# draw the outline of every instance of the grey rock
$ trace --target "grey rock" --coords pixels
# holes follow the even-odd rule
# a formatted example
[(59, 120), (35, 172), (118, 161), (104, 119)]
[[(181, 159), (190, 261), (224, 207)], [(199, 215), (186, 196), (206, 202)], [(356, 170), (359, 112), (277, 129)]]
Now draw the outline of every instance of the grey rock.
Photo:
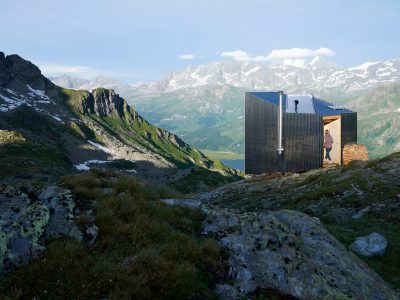
[(359, 238), (358, 238), (350, 245), (350, 249), (360, 255), (367, 257), (382, 255), (385, 253), (387, 246), (387, 242), (384, 236), (374, 232), (370, 234)]
[(54, 186), (48, 186), (40, 192), (38, 199), (43, 201), (48, 207), (50, 211), (50, 219), (45, 228), (45, 239), (61, 237), (69, 237), (81, 241), (83, 237), (81, 232), (77, 226), (73, 214), (75, 205), (70, 191), (60, 187)]
[(368, 206), (360, 210), (355, 214), (351, 217), (354, 219), (359, 219), (363, 217), (365, 213), (367, 213), (370, 209), (372, 207)]
[(86, 226), (86, 236), (88, 244), (93, 244), (95, 241), (97, 237), (98, 233), (98, 227), (94, 224), (90, 226)]
[(239, 294), (237, 290), (234, 286), (227, 284), (217, 284), (214, 289), (215, 294), (217, 295), (218, 299), (225, 300), (237, 299), (239, 296)]
[(187, 199), (176, 199), (170, 198), (172, 199), (161, 199), (162, 202), (169, 205), (178, 205), (185, 206), (193, 208), (197, 208), (200, 206), (200, 202), (195, 200)]
[(37, 193), (38, 197), (32, 199), (27, 195), (17, 188), (11, 186), (7, 186), (0, 191), (0, 274), (27, 263), (45, 250), (45, 243), (48, 239), (65, 236), (78, 240), (82, 240), (82, 234), (77, 225), (73, 213), (75, 204), (70, 191), (60, 187), (54, 186), (50, 186), (43, 189)]
[(57, 195), (57, 191), (58, 187), (56, 186), (49, 186), (41, 190), (39, 195), (38, 198), (39, 199), (43, 201), (44, 201), (56, 196)]
[[(346, 248), (327, 232), (318, 219), (299, 212), (284, 210), (259, 213), (235, 213), (232, 209), (229, 213), (237, 218), (234, 226), (229, 226), (228, 218), (226, 210), (214, 207), (213, 214), (203, 224), (203, 229), (213, 228), (207, 232), (217, 233), (220, 237), (219, 242), (229, 250), (228, 267), (228, 275), (233, 282), (233, 285), (241, 295), (246, 295), (258, 289), (271, 289), (276, 290), (285, 295), (290, 295), (299, 299), (398, 299), (396, 292), (389, 286), (363, 262), (349, 252)], [(231, 292), (224, 288), (219, 287), (222, 294)]]
[(50, 88), (54, 86), (52, 82), (42, 75), (40, 69), (30, 62), (23, 59), (17, 55), (11, 55), (5, 56), (3, 52), (0, 56), (0, 87), (10, 88), (19, 91), (27, 89), (26, 84), (29, 84), (32, 88), (44, 90)]

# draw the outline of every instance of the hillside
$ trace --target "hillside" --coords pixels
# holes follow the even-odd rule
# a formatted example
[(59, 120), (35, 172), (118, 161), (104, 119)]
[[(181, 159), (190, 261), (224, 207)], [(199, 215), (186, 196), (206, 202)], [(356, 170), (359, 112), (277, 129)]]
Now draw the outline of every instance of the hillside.
[(393, 83), (381, 86), (371, 91), (365, 95), (349, 102), (346, 106), (357, 111), (359, 119), (358, 128), (358, 133), (360, 142), (366, 144), (372, 157), (388, 155), (390, 153), (400, 150), (400, 82)]
[[(12, 163), (5, 161), (3, 171), (10, 181), (13, 174), (17, 178), (50, 177), (75, 170), (86, 170), (93, 166), (110, 167), (137, 174), (146, 178), (168, 181), (170, 177), (183, 178), (188, 174), (179, 170), (199, 170), (206, 178), (211, 177), (215, 181), (225, 182), (235, 178), (235, 172), (215, 161), (210, 160), (203, 154), (184, 142), (174, 134), (150, 124), (132, 109), (123, 98), (110, 89), (98, 88), (90, 92), (82, 90), (74, 90), (62, 88), (55, 85), (42, 75), (39, 69), (31, 63), (15, 55), (6, 56), (0, 52), (0, 128), (5, 139), (0, 150), (4, 154), (9, 153), (15, 157), (16, 166)], [(30, 152), (35, 153), (36, 160), (28, 156)], [(27, 173), (26, 165), (30, 166), (31, 174)], [(1, 155), (2, 159), (7, 160), (7, 156)], [(195, 190), (197, 186), (191, 186)]]

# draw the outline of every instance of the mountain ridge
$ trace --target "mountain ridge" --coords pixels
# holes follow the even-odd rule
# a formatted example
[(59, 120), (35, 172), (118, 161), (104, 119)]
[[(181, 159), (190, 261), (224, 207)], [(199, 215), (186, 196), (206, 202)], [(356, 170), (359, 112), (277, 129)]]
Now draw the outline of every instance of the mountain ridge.
[[(7, 56), (3, 54), (0, 63), (0, 69), (2, 73), (0, 89), (0, 112), (2, 116), (0, 123), (0, 129), (6, 132), (14, 132), (21, 135), (29, 141), (24, 147), (40, 144), (46, 145), (46, 151), (54, 151), (60, 153), (69, 166), (79, 170), (86, 170), (93, 166), (109, 166), (113, 160), (124, 160), (126, 165), (130, 165), (129, 161), (134, 161), (137, 168), (129, 169), (125, 172), (138, 172), (143, 176), (168, 180), (169, 176), (184, 169), (197, 169), (202, 170), (212, 177), (222, 176), (223, 180), (237, 176), (236, 172), (215, 161), (211, 160), (194, 148), (184, 142), (177, 136), (165, 130), (152, 125), (139, 115), (127, 102), (111, 89), (97, 88), (90, 92), (82, 90), (74, 90), (58, 87), (43, 76), (37, 67), (16, 55)], [(37, 120), (32, 124), (29, 119)]]

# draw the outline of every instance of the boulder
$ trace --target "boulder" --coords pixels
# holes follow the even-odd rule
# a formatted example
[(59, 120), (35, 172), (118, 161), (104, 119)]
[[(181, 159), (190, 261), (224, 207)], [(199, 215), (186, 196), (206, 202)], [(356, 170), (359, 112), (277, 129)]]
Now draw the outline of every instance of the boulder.
[(360, 255), (367, 257), (382, 255), (385, 253), (387, 246), (387, 242), (384, 236), (374, 232), (365, 236), (359, 237), (350, 245), (350, 249)]
[(238, 291), (237, 290), (234, 286), (227, 284), (217, 284), (214, 289), (214, 291), (217, 296), (217, 298), (222, 300), (229, 299), (237, 299), (239, 295)]
[(204, 233), (210, 233), (217, 238), (222, 245), (229, 250), (228, 267), (229, 286), (223, 285), (217, 287), (217, 294), (226, 299), (234, 299), (238, 298), (232, 290), (230, 286), (236, 287), (237, 295), (247, 295), (259, 290), (274, 290), (284, 295), (288, 295), (300, 299), (398, 299), (397, 293), (363, 262), (346, 249), (343, 245), (330, 235), (317, 218), (310, 217), (300, 212), (286, 210), (257, 213), (239, 213), (235, 210), (223, 209), (213, 207), (203, 225)]
[[(7, 186), (0, 189), (0, 274), (25, 264), (45, 250), (45, 243), (47, 239), (65, 236), (78, 240), (82, 240), (82, 234), (75, 221), (75, 217), (73, 213), (75, 204), (70, 191), (60, 187), (54, 186), (50, 186), (38, 192), (38, 197), (29, 196), (17, 188), (11, 186)], [(91, 231), (92, 239), (96, 238), (97, 233), (93, 228)]]

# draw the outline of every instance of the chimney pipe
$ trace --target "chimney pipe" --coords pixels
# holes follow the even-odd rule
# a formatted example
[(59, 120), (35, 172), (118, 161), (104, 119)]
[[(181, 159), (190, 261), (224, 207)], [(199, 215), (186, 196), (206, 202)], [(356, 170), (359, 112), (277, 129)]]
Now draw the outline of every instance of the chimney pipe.
[(294, 103), (295, 101), (295, 113), (297, 113), (298, 112), (297, 107), (298, 109), (299, 100), (295, 100)]

